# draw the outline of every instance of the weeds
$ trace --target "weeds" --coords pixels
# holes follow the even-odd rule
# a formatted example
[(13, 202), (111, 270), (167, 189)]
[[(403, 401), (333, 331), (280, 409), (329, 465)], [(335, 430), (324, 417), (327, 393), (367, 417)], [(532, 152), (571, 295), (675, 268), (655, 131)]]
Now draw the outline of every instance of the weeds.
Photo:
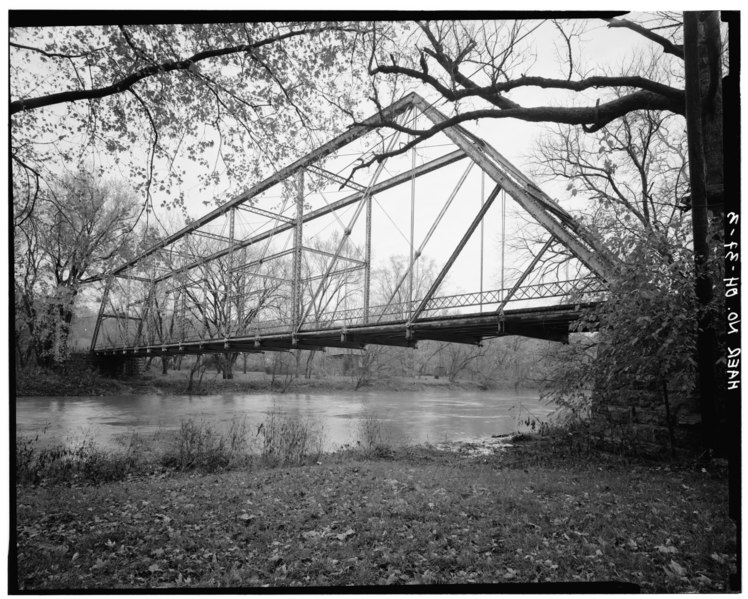
[(267, 466), (279, 466), (300, 465), (316, 461), (322, 453), (323, 441), (323, 428), (309, 420), (304, 420), (285, 415), (274, 409), (256, 429), (244, 418), (234, 418), (225, 429), (219, 429), (203, 421), (183, 420), (178, 430), (169, 434), (168, 441), (157, 443), (155, 438), (148, 443), (135, 434), (126, 439), (122, 449), (104, 449), (97, 447), (90, 436), (73, 445), (56, 444), (50, 447), (40, 440), (40, 434), (33, 437), (18, 437), (16, 441), (16, 481), (22, 484), (56, 483), (73, 482), (95, 484), (124, 479), (131, 475), (151, 473), (155, 470), (197, 471), (207, 473), (250, 467), (258, 461)]
[(54, 483), (79, 481), (97, 484), (124, 479), (130, 473), (138, 469), (140, 464), (137, 436), (133, 436), (124, 451), (105, 451), (97, 447), (91, 437), (86, 437), (76, 446), (70, 447), (60, 444), (49, 447), (40, 447), (38, 434), (35, 438), (21, 437), (16, 441), (16, 477), (18, 482), (36, 484), (43, 481)]
[(182, 471), (195, 469), (207, 472), (219, 471), (246, 461), (248, 428), (246, 419), (233, 419), (227, 432), (223, 434), (217, 431), (205, 422), (196, 422), (189, 419), (182, 422), (172, 445), (161, 457), (162, 465), (175, 468)]
[(258, 428), (257, 435), (262, 437), (260, 444), (260, 456), (264, 463), (271, 466), (280, 465), (297, 465), (316, 460), (322, 452), (323, 431), (321, 427), (309, 420), (302, 420), (285, 415), (273, 409), (262, 424)]
[(381, 457), (391, 454), (390, 439), (389, 433), (380, 418), (372, 412), (366, 410), (359, 421), (358, 426), (358, 444), (365, 453)]

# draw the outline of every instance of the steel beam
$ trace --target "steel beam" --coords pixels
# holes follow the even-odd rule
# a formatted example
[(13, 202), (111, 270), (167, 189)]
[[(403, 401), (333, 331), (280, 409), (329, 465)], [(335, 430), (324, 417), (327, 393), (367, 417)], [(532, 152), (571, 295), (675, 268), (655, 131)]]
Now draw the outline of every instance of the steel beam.
[(203, 231), (195, 230), (190, 233), (190, 234), (199, 236), (214, 240), (223, 242), (230, 243), (230, 237), (227, 237), (220, 235)]
[(416, 94), (409, 94), (360, 124), (352, 126), (344, 133), (338, 136), (291, 164), (281, 169), (269, 177), (220, 207), (212, 211), (153, 246), (134, 259), (129, 261), (112, 272), (116, 274), (135, 264), (140, 260), (154, 252), (171, 244), (192, 231), (203, 226), (222, 215), (236, 206), (242, 204), (266, 191), (287, 178), (299, 170), (313, 164), (375, 128), (378, 124), (394, 118), (412, 106)]
[[(413, 303), (412, 292), (412, 274), (415, 261), (419, 258), (428, 242), (465, 181), (472, 168), (474, 163), (471, 162), (458, 181), (455, 187), (429, 229), (418, 249), (414, 253), (411, 239), (411, 246), (410, 263), (392, 293), (385, 306), (385, 310), (391, 303), (400, 289), (406, 278), (410, 277), (410, 284), (408, 301)], [(412, 233), (413, 222), (411, 219), (411, 235)]]
[(294, 330), (299, 326), (301, 291), (301, 269), (303, 242), (303, 220), (304, 198), (304, 171), (300, 170), (297, 175), (296, 214), (294, 235), (292, 275), (292, 288), (291, 325)]
[(112, 281), (112, 277), (107, 277), (103, 294), (93, 333), (90, 347), (90, 351), (94, 351), (97, 342), (106, 303), (110, 292)]
[(143, 317), (132, 316), (125, 314), (120, 315), (118, 314), (105, 313), (101, 315), (103, 319), (134, 320), (141, 321)]
[(278, 220), (287, 223), (292, 224), (295, 222), (292, 218), (276, 213), (259, 208), (255, 206), (249, 206), (246, 204), (238, 204), (236, 208), (261, 216), (274, 220)]
[(347, 186), (358, 191), (364, 191), (365, 187), (351, 180), (347, 180), (341, 176), (316, 165), (313, 165), (308, 168), (314, 172), (342, 186), (340, 187)]
[(535, 267), (545, 252), (548, 250), (555, 240), (555, 239), (552, 235), (545, 243), (540, 250), (534, 257), (528, 267), (524, 271), (514, 285), (503, 299), (496, 311), (497, 313), (501, 313), (506, 305), (512, 298)]
[[(489, 157), (485, 150), (487, 143), (475, 144), (476, 136), (469, 136), (463, 127), (455, 126), (444, 129), (443, 133), (472, 159), (521, 206), (589, 268), (597, 274), (607, 280), (614, 275), (617, 267), (617, 260), (612, 262), (613, 256), (596, 237), (569, 216), (559, 219), (551, 216), (551, 205), (555, 205), (550, 198), (538, 200), (539, 189), (535, 185), (532, 192), (525, 186), (520, 185)], [(433, 124), (443, 124), (447, 119), (443, 114), (420, 97), (415, 96), (413, 102)], [(583, 239), (590, 249), (578, 239)]]
[(225, 333), (224, 337), (227, 338), (231, 335), (231, 324), (232, 306), (230, 298), (234, 283), (233, 261), (235, 241), (234, 243), (235, 233), (235, 215), (236, 211), (235, 208), (229, 211), (229, 244), (228, 263), (226, 275), (226, 280), (224, 281), (225, 297)]
[(366, 324), (369, 320), (370, 289), (371, 283), (372, 247), (372, 219), (373, 201), (371, 193), (365, 200), (366, 204), (365, 227), (365, 253), (364, 258), (365, 266), (363, 296), (363, 319)]
[[(461, 150), (457, 150), (416, 168), (416, 172), (407, 171), (371, 187), (370, 197), (409, 181), (412, 176), (419, 177), (454, 163), (465, 158), (466, 154)], [(364, 192), (357, 192), (304, 215), (303, 223), (325, 216), (360, 200), (364, 196)], [(285, 223), (276, 227), (272, 230), (263, 232), (241, 241), (236, 244), (237, 248), (246, 247), (295, 228), (293, 223)], [(226, 255), (229, 250), (223, 249), (185, 266), (188, 270), (199, 266), (205, 262), (217, 259)], [(160, 282), (171, 277), (171, 273), (157, 277), (156, 282)], [(137, 260), (145, 255), (141, 255)]]
[[(378, 165), (370, 181), (370, 183), (362, 197), (363, 201), (359, 203), (339, 243), (335, 253), (328, 266), (322, 281), (313, 295), (306, 309), (303, 313), (298, 324), (294, 330), (298, 332), (306, 319), (324, 285), (324, 280), (328, 277), (334, 266), (359, 216), (367, 198), (371, 195), (371, 189), (376, 183), (384, 168), (386, 160), (382, 160)], [(388, 146), (385, 151), (390, 152), (399, 139), (399, 132), (392, 137)]]
[[(306, 246), (303, 246), (303, 250), (306, 251), (329, 257), (334, 257), (333, 253), (318, 249)], [(337, 259), (355, 263), (360, 265), (364, 265), (367, 263), (365, 261), (354, 258), (348, 256), (340, 255)]]
[(432, 297), (436, 290), (440, 285), (451, 267), (455, 261), (492, 204), (502, 187), (497, 184), (480, 209), (445, 265), (422, 300), (418, 307), (412, 315), (409, 322), (412, 323), (417, 320), (423, 310)]
[(263, 258), (253, 260), (242, 265), (235, 267), (235, 271), (245, 270), (252, 267), (265, 263), (269, 261), (293, 254), (295, 250), (291, 248)]

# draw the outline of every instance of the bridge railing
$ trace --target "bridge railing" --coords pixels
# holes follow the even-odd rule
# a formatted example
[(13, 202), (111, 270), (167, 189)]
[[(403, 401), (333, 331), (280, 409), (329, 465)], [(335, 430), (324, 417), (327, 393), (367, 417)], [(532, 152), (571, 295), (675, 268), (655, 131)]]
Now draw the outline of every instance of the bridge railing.
[[(498, 312), (500, 308), (512, 309), (519, 304), (538, 304), (538, 300), (557, 299), (561, 301), (596, 301), (601, 299), (606, 290), (605, 285), (599, 278), (589, 276), (580, 279), (539, 283), (518, 287), (510, 297), (511, 289), (492, 290), (435, 297), (428, 301), (420, 318), (456, 315), (471, 307), (481, 307), (482, 313)], [(412, 301), (370, 306), (367, 319), (361, 307), (321, 314), (309, 320), (302, 330), (319, 330), (407, 321), (420, 304), (421, 299)], [(105, 339), (96, 349), (109, 349), (131, 347), (133, 343), (137, 347), (170, 344), (177, 342), (216, 341), (215, 337), (209, 339), (197, 332), (197, 327), (186, 327), (190, 330), (180, 338), (162, 342), (154, 342), (147, 339)], [(279, 319), (253, 320), (247, 325), (238, 329), (232, 329), (231, 338), (292, 333), (288, 320)]]
[[(591, 301), (599, 299), (606, 290), (604, 283), (598, 277), (589, 277), (580, 279), (535, 284), (519, 287), (506, 303), (507, 307), (520, 302), (550, 298), (569, 298), (576, 297)], [(305, 328), (309, 329), (370, 324), (374, 324), (405, 320), (416, 310), (422, 300), (418, 299), (410, 302), (391, 303), (387, 306), (372, 306), (369, 310), (368, 321), (364, 321), (363, 308), (358, 308), (340, 311), (318, 318)], [(509, 289), (484, 291), (435, 297), (428, 301), (423, 311), (426, 316), (447, 316), (455, 313), (457, 309), (479, 306), (497, 309), (508, 295)]]

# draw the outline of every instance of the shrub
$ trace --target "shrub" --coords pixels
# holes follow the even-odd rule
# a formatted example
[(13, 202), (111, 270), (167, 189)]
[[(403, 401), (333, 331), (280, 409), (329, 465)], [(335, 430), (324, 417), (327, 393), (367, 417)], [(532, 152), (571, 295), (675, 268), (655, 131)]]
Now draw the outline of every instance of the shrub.
[(316, 460), (322, 452), (323, 438), (322, 428), (309, 420), (303, 420), (285, 415), (273, 409), (258, 428), (258, 436), (262, 437), (260, 444), (260, 455), (264, 463), (268, 465), (297, 465)]
[(379, 417), (371, 411), (366, 410), (359, 421), (358, 426), (358, 443), (364, 452), (375, 454), (388, 453), (390, 450), (390, 438), (385, 426)]
[(161, 461), (163, 465), (181, 470), (190, 470), (197, 469), (208, 472), (212, 472), (225, 469), (247, 459), (247, 448), (248, 444), (247, 435), (248, 430), (246, 419), (235, 419), (231, 421), (228, 431), (223, 434), (217, 431), (205, 422), (196, 422), (191, 419), (183, 420), (177, 433), (171, 448), (166, 451), (162, 457)]
[(137, 436), (132, 436), (124, 451), (104, 451), (97, 447), (90, 437), (85, 437), (78, 445), (70, 446), (59, 444), (47, 447), (40, 446), (39, 435), (33, 437), (19, 437), (16, 442), (16, 477), (18, 482), (36, 484), (43, 482), (83, 482), (97, 484), (123, 479), (140, 466), (140, 448)]

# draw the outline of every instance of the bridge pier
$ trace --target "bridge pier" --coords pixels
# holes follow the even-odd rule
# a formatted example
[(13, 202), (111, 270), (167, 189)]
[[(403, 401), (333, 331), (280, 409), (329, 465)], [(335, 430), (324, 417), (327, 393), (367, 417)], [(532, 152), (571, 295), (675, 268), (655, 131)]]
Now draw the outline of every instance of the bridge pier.
[(92, 355), (92, 365), (98, 370), (101, 375), (111, 378), (123, 378), (136, 376), (142, 374), (145, 364), (145, 358), (139, 357), (119, 355)]

